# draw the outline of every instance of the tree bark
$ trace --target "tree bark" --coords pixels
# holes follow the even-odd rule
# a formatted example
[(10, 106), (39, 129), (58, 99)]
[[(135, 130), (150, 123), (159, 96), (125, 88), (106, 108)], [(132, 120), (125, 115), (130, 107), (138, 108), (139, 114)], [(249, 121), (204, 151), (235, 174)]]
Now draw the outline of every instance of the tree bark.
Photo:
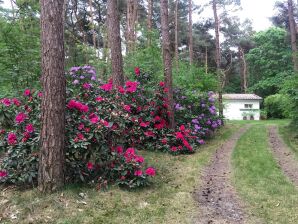
[(95, 30), (94, 26), (95, 28), (94, 21), (94, 15), (93, 11), (92, 0), (89, 0), (90, 15), (91, 21), (91, 23), (92, 37), (94, 49), (96, 49), (96, 34)]
[(138, 4), (137, 0), (127, 0), (127, 21), (126, 40), (126, 52), (128, 53), (133, 51), (134, 49), (136, 37), (135, 26), (136, 26), (137, 14), (137, 10)]
[(194, 64), (193, 63), (193, 41), (192, 26), (193, 25), (192, 22), (192, 0), (189, 0), (189, 51), (190, 65)]
[(215, 54), (216, 58), (216, 67), (219, 85), (218, 90), (218, 95), (219, 111), (219, 115), (222, 116), (223, 116), (223, 107), (222, 92), (223, 74), (221, 70), (221, 61), (220, 50), (219, 31), (219, 21), (217, 11), (217, 5), (216, 0), (213, 0), (212, 3), (214, 16), (215, 24), (215, 32), (216, 50)]
[(172, 80), (172, 66), (170, 48), (169, 24), (168, 21), (168, 0), (161, 0), (161, 20), (162, 38), (163, 58), (164, 70), (165, 84), (167, 97), (168, 105), (169, 127), (173, 129), (175, 127), (174, 110)]
[(152, 35), (152, 22), (153, 6), (153, 0), (148, 0), (148, 9), (147, 24), (147, 36), (148, 34), (147, 41), (148, 39), (147, 44), (149, 46), (151, 46), (152, 38), (151, 39)]
[(65, 57), (64, 52), (64, 28), (63, 7), (64, 1), (58, 0), (40, 0), (41, 10), (41, 31), (42, 53), (42, 78), (43, 94), (41, 108), (41, 118), (42, 122), (41, 133), (41, 148), (39, 156), (38, 189), (43, 192), (51, 192), (62, 187), (64, 184), (65, 142), (65, 112), (66, 90), (66, 81), (64, 71), (64, 61)]
[(243, 87), (242, 88), (244, 93), (247, 93), (247, 87), (248, 89), (247, 84), (247, 65), (244, 52), (242, 48), (240, 46), (239, 48), (239, 53), (241, 62), (241, 66), (242, 80)]
[(119, 86), (123, 86), (124, 84), (123, 64), (122, 53), (121, 45), (120, 26), (119, 16), (117, 4), (118, 1), (114, 0), (108, 0), (107, 3), (108, 27), (109, 43), (111, 51), (112, 71), (113, 85), (115, 89)]
[(179, 61), (178, 46), (178, 12), (179, 14), (178, 10), (178, 6), (179, 0), (176, 0), (175, 5), (175, 57), (176, 69), (178, 72), (179, 68)]
[(209, 47), (205, 46), (205, 72), (207, 75), (208, 71), (208, 48)]
[(292, 55), (292, 59), (294, 67), (294, 71), (297, 72), (298, 72), (298, 68), (297, 53), (297, 49), (296, 32), (296, 25), (293, 13), (293, 4), (292, 0), (288, 0), (288, 13), (290, 29), (291, 41)]

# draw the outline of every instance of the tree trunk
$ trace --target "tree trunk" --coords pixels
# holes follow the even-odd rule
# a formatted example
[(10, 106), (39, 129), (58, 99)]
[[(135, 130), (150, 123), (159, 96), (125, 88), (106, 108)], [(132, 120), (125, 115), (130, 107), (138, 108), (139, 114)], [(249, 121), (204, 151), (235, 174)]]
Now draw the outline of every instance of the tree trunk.
[(128, 0), (127, 3), (127, 21), (126, 40), (126, 52), (128, 53), (133, 51), (134, 49), (136, 37), (135, 26), (136, 26), (137, 14), (138, 3), (137, 0)]
[(91, 24), (92, 36), (94, 49), (96, 50), (96, 35), (94, 21), (94, 15), (93, 11), (92, 0), (89, 0), (90, 16), (91, 20)]
[(65, 146), (65, 112), (66, 90), (66, 81), (64, 71), (64, 61), (65, 57), (64, 52), (64, 46), (63, 1), (59, 0), (40, 0), (41, 10), (41, 31), (42, 53), (42, 79), (43, 93), (41, 109), (41, 119), (42, 123), (41, 132), (41, 147), (39, 157), (38, 189), (43, 192), (51, 192), (63, 186), (64, 184), (64, 172), (65, 154), (64, 150)]
[(178, 72), (179, 68), (179, 62), (178, 47), (178, 12), (179, 14), (178, 10), (178, 6), (179, 0), (176, 0), (175, 5), (175, 55), (176, 69)]
[(205, 46), (205, 72), (207, 75), (208, 71), (208, 48), (209, 47)]
[(192, 26), (192, 0), (189, 0), (189, 51), (190, 65), (194, 64), (193, 63), (193, 41)]
[(243, 87), (242, 88), (244, 93), (247, 93), (247, 87), (248, 89), (247, 84), (247, 65), (244, 52), (242, 48), (240, 46), (239, 48), (239, 53), (241, 62), (241, 66), (242, 80)]
[(122, 51), (121, 46), (120, 25), (119, 16), (117, 4), (118, 1), (114, 0), (108, 0), (107, 3), (108, 27), (109, 43), (111, 51), (112, 70), (113, 84), (114, 88), (116, 88), (119, 86), (123, 86), (124, 84), (123, 66)]
[(222, 92), (223, 92), (222, 88), (223, 76), (220, 65), (221, 65), (220, 49), (219, 32), (219, 21), (217, 11), (217, 5), (216, 0), (214, 0), (212, 1), (213, 9), (215, 24), (215, 32), (216, 50), (216, 55), (215, 53), (216, 59), (216, 63), (218, 80), (219, 84), (218, 93), (219, 113), (220, 116), (223, 116), (223, 107)]
[(162, 38), (163, 58), (164, 70), (165, 84), (168, 103), (169, 126), (171, 129), (175, 128), (174, 112), (173, 99), (172, 77), (172, 66), (170, 48), (169, 24), (168, 21), (168, 0), (161, 0), (161, 20)]
[(153, 0), (148, 0), (148, 9), (147, 24), (147, 36), (148, 34), (147, 41), (148, 39), (147, 45), (150, 46), (151, 46), (152, 38), (151, 39), (152, 35), (152, 22), (153, 6)]
[(296, 31), (296, 25), (293, 13), (293, 4), (292, 0), (288, 0), (288, 13), (290, 29), (291, 39), (292, 55), (292, 59), (294, 67), (294, 71), (297, 72), (298, 72), (298, 67), (297, 54)]

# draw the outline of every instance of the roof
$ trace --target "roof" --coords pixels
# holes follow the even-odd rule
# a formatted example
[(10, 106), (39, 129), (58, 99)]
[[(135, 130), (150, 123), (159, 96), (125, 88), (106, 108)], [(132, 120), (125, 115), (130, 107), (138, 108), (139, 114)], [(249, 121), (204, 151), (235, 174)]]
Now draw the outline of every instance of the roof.
[(262, 100), (262, 97), (258, 96), (254, 94), (223, 94), (223, 99), (232, 100)]

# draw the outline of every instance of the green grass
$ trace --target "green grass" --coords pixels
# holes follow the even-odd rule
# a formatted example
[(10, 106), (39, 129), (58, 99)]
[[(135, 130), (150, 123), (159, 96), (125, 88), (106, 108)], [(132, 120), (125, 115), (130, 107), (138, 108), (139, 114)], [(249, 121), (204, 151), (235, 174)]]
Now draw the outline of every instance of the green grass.
[(296, 130), (293, 128), (287, 125), (281, 125), (283, 126), (279, 126), (279, 132), (282, 137), (284, 141), (288, 146), (295, 154), (298, 160), (298, 130)]
[(263, 125), (253, 125), (240, 139), (237, 144), (233, 155), (234, 181), (236, 188), (242, 198), (247, 202), (249, 207), (256, 215), (265, 220), (265, 223), (288, 224), (293, 224), (298, 222), (298, 191), (282, 173), (273, 157), (268, 145), (267, 134), (267, 128)]
[(228, 124), (236, 124), (241, 125), (245, 124), (260, 125), (288, 125), (290, 122), (290, 120), (284, 119), (275, 119), (273, 120), (243, 120), (231, 121), (227, 121)]
[[(148, 188), (131, 191), (122, 190), (117, 187), (113, 187), (105, 192), (99, 192), (94, 189), (76, 186), (68, 186), (65, 190), (49, 195), (42, 195), (36, 190), (28, 190), (22, 191), (14, 189), (2, 190), (3, 194), (0, 194), (0, 219), (3, 213), (5, 217), (17, 213), (18, 219), (12, 221), (16, 223), (61, 223), (65, 224), (88, 223), (120, 223), (124, 224), (143, 223), (167, 223), (171, 224), (180, 223), (192, 223), (192, 218), (197, 215), (198, 209), (194, 200), (193, 195), (194, 188), (199, 185), (199, 181), (200, 172), (209, 160), (214, 151), (227, 139), (238, 129), (239, 125), (228, 125), (218, 133), (216, 138), (210, 141), (196, 153), (192, 155), (176, 156), (155, 152), (140, 151), (148, 163), (156, 167), (158, 172), (156, 177), (152, 179), (152, 185)], [(87, 198), (83, 200), (78, 196), (80, 192), (87, 193)], [(6, 218), (1, 221), (11, 222), (11, 218)]]

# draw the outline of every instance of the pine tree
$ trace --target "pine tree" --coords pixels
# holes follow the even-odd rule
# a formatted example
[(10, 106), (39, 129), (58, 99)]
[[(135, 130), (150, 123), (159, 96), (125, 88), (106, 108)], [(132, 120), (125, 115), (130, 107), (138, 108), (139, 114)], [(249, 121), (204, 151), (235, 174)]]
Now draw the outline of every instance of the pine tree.
[(51, 192), (63, 186), (64, 184), (64, 172), (65, 154), (64, 150), (65, 146), (65, 112), (66, 90), (66, 81), (64, 71), (64, 23), (63, 25), (64, 18), (63, 5), (64, 1), (56, 0), (49, 1), (45, 0), (40, 0), (41, 10), (41, 22), (42, 62), (42, 79), (43, 93), (41, 109), (42, 113), (41, 121), (42, 125), (41, 130), (41, 146), (39, 158), (38, 187), (41, 192)]
[(168, 103), (169, 124), (170, 128), (174, 128), (175, 127), (173, 99), (172, 70), (172, 63), (170, 49), (170, 38), (169, 33), (168, 12), (168, 0), (162, 0), (160, 1), (161, 5), (161, 20), (162, 38), (163, 58), (164, 70), (165, 84)]
[(123, 65), (122, 52), (121, 45), (120, 26), (119, 15), (117, 5), (118, 0), (108, 0), (107, 3), (108, 26), (109, 44), (111, 51), (112, 74), (114, 88), (117, 88), (119, 86), (123, 86), (124, 84)]

